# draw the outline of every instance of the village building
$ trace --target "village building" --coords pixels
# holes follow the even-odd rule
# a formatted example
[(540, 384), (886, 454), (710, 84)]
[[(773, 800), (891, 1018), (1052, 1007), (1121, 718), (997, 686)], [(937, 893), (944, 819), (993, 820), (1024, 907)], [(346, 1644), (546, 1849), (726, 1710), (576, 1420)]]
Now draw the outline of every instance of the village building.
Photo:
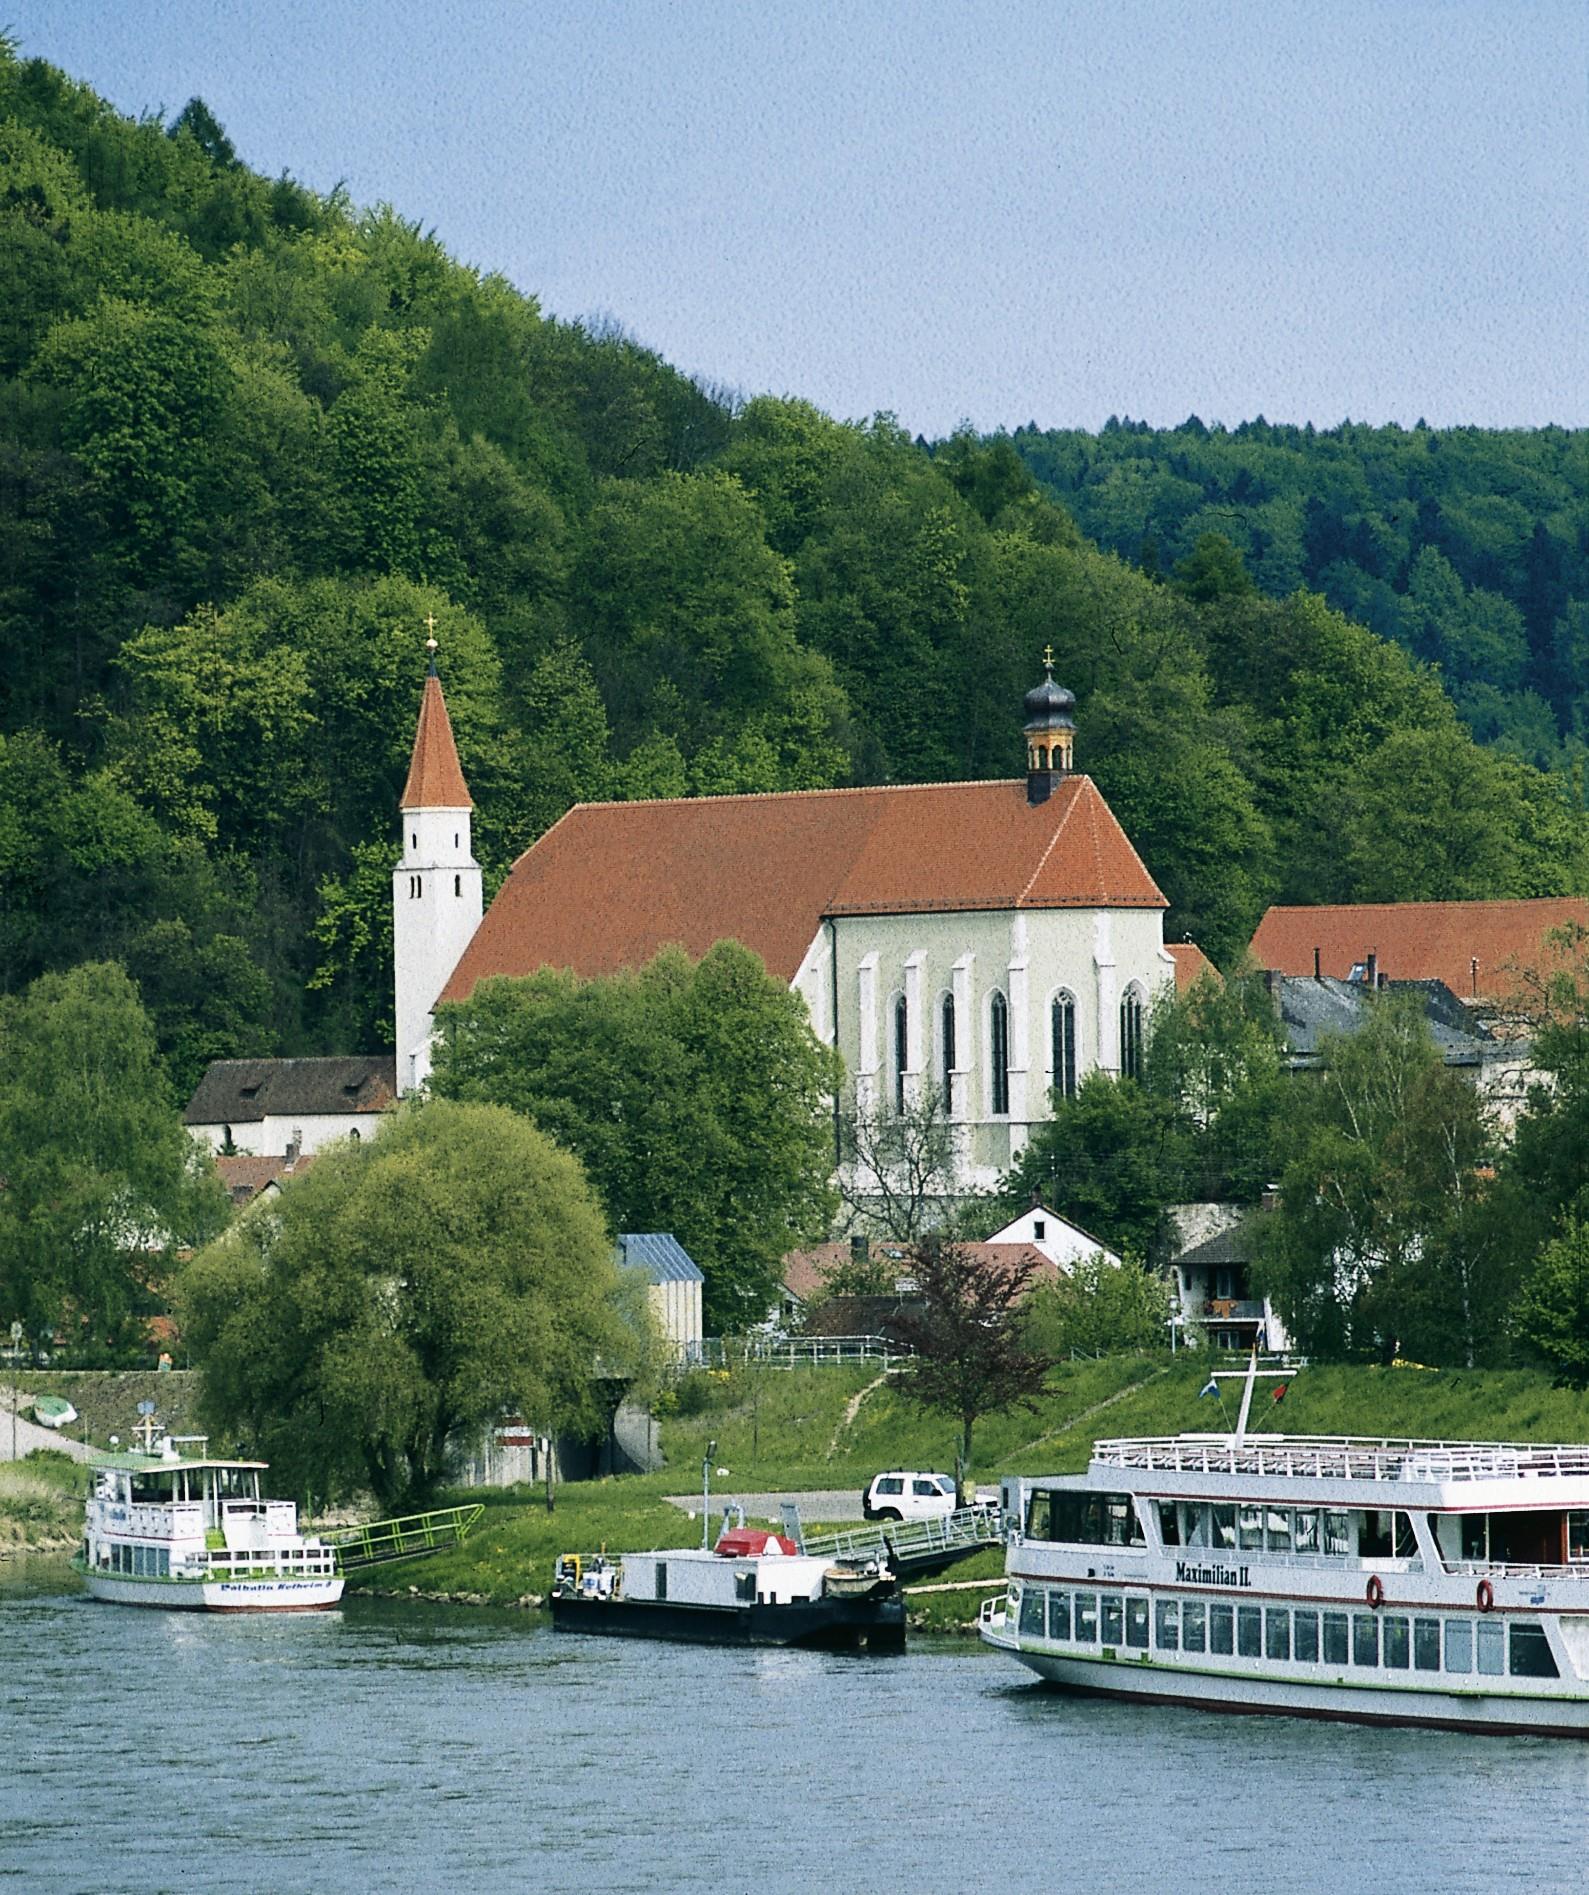
[(699, 1364), (703, 1358), (703, 1273), (671, 1232), (654, 1233), (620, 1233), (616, 1245), (616, 1257), (620, 1270), (637, 1272), (647, 1284), (647, 1301), (666, 1352), (673, 1364)]
[[(768, 1327), (775, 1332), (796, 1328), (805, 1336), (897, 1339), (899, 1317), (919, 1312), (921, 1304), (911, 1245), (897, 1241), (873, 1239), (857, 1234), (847, 1239), (805, 1247), (784, 1255), (778, 1305), (769, 1315)], [(994, 1265), (1007, 1272), (1029, 1268), (1029, 1290), (1072, 1273), (1031, 1242), (986, 1240), (959, 1245), (977, 1263)], [(875, 1290), (856, 1294), (829, 1294), (835, 1272), (845, 1268), (864, 1270), (879, 1285)]]
[(1166, 1219), (1171, 1233), (1165, 1268), (1172, 1297), (1172, 1323), (1178, 1345), (1233, 1350), (1285, 1351), (1291, 1344), (1282, 1321), (1267, 1298), (1256, 1293), (1251, 1269), (1258, 1257), (1258, 1236), (1272, 1199), (1264, 1207), (1215, 1202), (1171, 1205)]
[(394, 1105), (397, 1098), (395, 1062), (390, 1054), (286, 1059), (217, 1060), (207, 1068), (182, 1115), (189, 1132), (219, 1154), (292, 1160), (313, 1152), (334, 1138), (365, 1138), (378, 1129), (380, 1114)]

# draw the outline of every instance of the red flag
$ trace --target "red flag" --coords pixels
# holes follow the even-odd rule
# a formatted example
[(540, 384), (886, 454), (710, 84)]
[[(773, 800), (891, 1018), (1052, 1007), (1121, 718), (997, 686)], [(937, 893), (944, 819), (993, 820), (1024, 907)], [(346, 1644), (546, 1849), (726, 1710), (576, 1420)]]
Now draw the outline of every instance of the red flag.
[(1284, 1399), (1287, 1392), (1288, 1384), (1282, 1383), (1276, 1386), (1272, 1393), (1272, 1401), (1277, 1403)]

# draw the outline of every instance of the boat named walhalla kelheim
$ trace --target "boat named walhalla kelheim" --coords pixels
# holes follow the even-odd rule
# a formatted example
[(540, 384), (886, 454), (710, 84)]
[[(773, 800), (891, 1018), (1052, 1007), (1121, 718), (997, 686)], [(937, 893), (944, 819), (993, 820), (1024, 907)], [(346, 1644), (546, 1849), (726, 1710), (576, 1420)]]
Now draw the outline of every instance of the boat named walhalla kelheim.
[(1220, 1709), (1495, 1732), (1589, 1736), (1589, 1447), (1248, 1434), (1257, 1359), (1252, 1359), (1235, 1433), (1097, 1441), (1086, 1475), (1006, 1479), (1008, 1593), (983, 1607), (980, 1636), (1054, 1684), (1074, 1692)]
[(318, 1610), (336, 1605), (345, 1584), (333, 1546), (299, 1533), (295, 1503), (261, 1498), (259, 1481), (266, 1463), (209, 1457), (204, 1436), (158, 1436), (150, 1407), (143, 1406), (140, 1449), (93, 1457), (83, 1547), (71, 1562), (96, 1600), (161, 1608), (226, 1612)]

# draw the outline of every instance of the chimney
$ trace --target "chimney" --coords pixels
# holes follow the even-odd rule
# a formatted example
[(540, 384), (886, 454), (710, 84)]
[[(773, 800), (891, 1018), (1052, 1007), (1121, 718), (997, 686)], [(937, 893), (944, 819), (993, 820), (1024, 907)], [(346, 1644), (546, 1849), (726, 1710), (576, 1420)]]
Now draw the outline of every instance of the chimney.
[(866, 1263), (869, 1258), (869, 1240), (865, 1234), (854, 1233), (850, 1237), (850, 1255), (853, 1263)]
[(284, 1169), (289, 1172), (293, 1170), (299, 1157), (302, 1145), (303, 1136), (301, 1128), (294, 1128), (291, 1138), (286, 1147)]
[(1470, 966), (1471, 988), (1472, 994), (1477, 998), (1478, 992), (1479, 959), (1476, 955), (1470, 957)]
[(1035, 1211), (1045, 1208), (1040, 1188), (1033, 1186), (1030, 1195), (1030, 1209)]
[(1368, 949), (1366, 957), (1366, 983), (1371, 991), (1377, 991), (1380, 984), (1376, 950)]
[(1321, 965), (1321, 948), (1316, 944), (1313, 951), (1313, 976), (1316, 982), (1322, 981)]

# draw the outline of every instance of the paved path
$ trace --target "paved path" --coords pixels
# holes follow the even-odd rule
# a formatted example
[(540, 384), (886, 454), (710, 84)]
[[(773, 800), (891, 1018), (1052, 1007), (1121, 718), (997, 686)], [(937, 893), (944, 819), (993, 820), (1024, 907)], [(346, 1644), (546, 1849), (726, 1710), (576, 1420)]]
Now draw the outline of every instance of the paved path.
[(89, 1445), (71, 1438), (59, 1431), (42, 1427), (20, 1414), (12, 1415), (10, 1390), (0, 1391), (0, 1462), (13, 1459), (13, 1423), (15, 1427), (15, 1455), (19, 1460), (35, 1450), (51, 1450), (63, 1452), (73, 1459), (81, 1461), (87, 1460), (93, 1450)]
[[(859, 1486), (842, 1490), (775, 1493), (737, 1491), (730, 1482), (720, 1484), (714, 1476), (710, 1506), (714, 1517), (720, 1516), (723, 1507), (731, 1503), (743, 1505), (749, 1520), (778, 1522), (782, 1503), (792, 1501), (798, 1503), (803, 1524), (863, 1520), (861, 1490)], [(701, 1496), (697, 1491), (694, 1495), (670, 1495), (666, 1497), (671, 1504), (700, 1516)]]

